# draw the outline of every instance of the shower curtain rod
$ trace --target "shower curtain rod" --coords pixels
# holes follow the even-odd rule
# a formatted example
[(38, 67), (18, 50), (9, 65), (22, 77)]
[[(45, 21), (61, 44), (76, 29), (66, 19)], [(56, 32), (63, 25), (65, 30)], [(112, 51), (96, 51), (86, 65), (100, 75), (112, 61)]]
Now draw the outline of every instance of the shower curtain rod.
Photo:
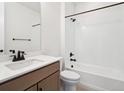
[(100, 10), (111, 7), (119, 5), (124, 4), (124, 2), (119, 2), (121, 3), (118, 3), (106, 6), (94, 9), (82, 12), (70, 15), (64, 17), (66, 18), (79, 15), (84, 14), (86, 13), (95, 11)]

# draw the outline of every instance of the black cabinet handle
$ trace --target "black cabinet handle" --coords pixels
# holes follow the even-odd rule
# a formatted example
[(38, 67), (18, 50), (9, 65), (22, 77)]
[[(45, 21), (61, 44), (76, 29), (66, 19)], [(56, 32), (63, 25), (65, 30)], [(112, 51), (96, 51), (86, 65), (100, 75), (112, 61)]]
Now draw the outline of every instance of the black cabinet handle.
[(41, 88), (38, 89), (41, 91), (43, 91), (43, 89)]

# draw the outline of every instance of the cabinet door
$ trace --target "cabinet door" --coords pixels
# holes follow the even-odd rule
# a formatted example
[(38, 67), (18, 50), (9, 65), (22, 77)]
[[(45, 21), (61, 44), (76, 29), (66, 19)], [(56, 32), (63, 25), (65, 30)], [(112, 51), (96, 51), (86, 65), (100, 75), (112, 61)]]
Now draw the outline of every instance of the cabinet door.
[(59, 76), (60, 72), (58, 70), (57, 72), (53, 74), (47, 78), (38, 83), (38, 91), (58, 91), (59, 89)]
[(25, 90), (28, 91), (37, 91), (37, 84), (33, 86)]

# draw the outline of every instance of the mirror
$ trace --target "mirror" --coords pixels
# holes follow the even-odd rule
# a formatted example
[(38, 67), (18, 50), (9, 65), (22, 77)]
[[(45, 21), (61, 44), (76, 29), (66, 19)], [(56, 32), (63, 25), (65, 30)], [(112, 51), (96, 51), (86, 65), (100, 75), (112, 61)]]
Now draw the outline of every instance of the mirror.
[(4, 3), (1, 2), (0, 5), (0, 55), (3, 54), (4, 46)]
[[(1, 32), (3, 34), (0, 34), (0, 50), (4, 50), (4, 53), (0, 52), (0, 54), (6, 54), (10, 53), (10, 50), (22, 50), (26, 52), (28, 52), (39, 51), (41, 48), (41, 28), (40, 30), (41, 25), (40, 18), (41, 18), (40, 14), (40, 2), (6, 2), (4, 3), (0, 3), (0, 27), (1, 25), (0, 29), (2, 29)], [(4, 20), (4, 21), (2, 20), (3, 18)]]

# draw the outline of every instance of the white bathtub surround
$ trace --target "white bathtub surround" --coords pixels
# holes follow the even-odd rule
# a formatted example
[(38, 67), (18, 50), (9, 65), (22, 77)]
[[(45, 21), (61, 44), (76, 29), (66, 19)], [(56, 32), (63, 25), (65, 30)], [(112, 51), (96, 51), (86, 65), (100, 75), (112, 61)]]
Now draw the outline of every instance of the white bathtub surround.
[(34, 59), (41, 60), (44, 62), (39, 62), (34, 64), (20, 69), (14, 70), (9, 69), (7, 66), (9, 64), (15, 64), (15, 62), (9, 61), (4, 62), (0, 62), (0, 68), (3, 70), (0, 70), (0, 83), (2, 83), (3, 82), (11, 79), (24, 74), (37, 69), (40, 68), (44, 67), (45, 66), (55, 62), (61, 59), (60, 57), (57, 58), (44, 55), (38, 55), (40, 56), (29, 57), (25, 59), (27, 60)]
[[(65, 41), (66, 41), (67, 56), (69, 55), (69, 51), (74, 51), (75, 55), (75, 58), (77, 58), (79, 64), (80, 61), (82, 63), (80, 64), (96, 65), (96, 66), (104, 68), (104, 67), (117, 70), (118, 71), (123, 71), (124, 63), (123, 53), (124, 49), (124, 41), (123, 43), (124, 35), (124, 30), (123, 26), (124, 24), (124, 20), (123, 16), (124, 14), (123, 12), (124, 8), (124, 4), (116, 6), (115, 6), (101, 10), (84, 14), (72, 17), (76, 19), (76, 21), (71, 23), (70, 18), (66, 18), (67, 23), (66, 24), (66, 34), (67, 36)], [(107, 3), (109, 4), (102, 3), (76, 3), (74, 7), (74, 12), (78, 11), (83, 12), (83, 11), (93, 9), (97, 7), (101, 7), (110, 4), (109, 5), (114, 3)]]

